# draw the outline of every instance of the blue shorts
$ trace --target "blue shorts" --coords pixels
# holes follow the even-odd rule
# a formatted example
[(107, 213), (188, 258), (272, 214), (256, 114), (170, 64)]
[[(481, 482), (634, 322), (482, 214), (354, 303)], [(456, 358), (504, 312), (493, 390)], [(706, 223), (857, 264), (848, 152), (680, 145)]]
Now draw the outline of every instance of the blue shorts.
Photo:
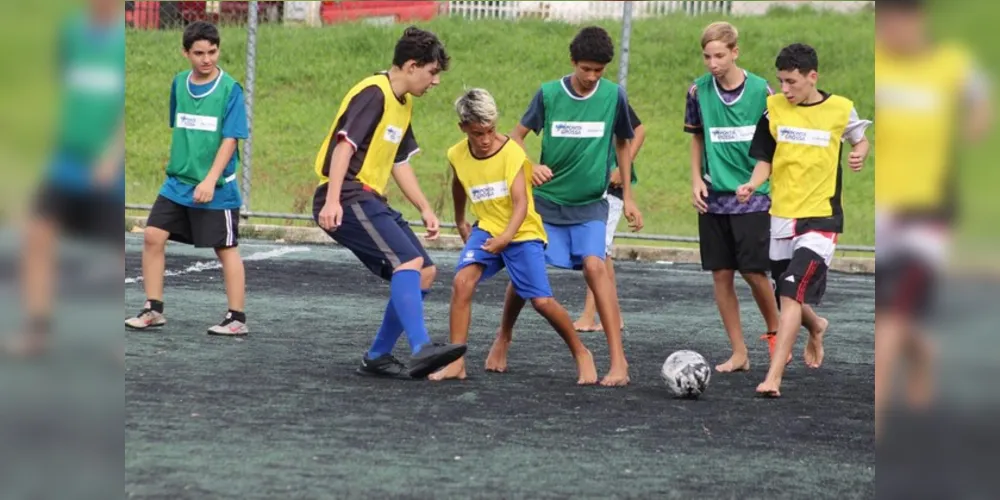
[(548, 236), (549, 242), (545, 252), (546, 261), (550, 265), (561, 268), (578, 270), (582, 268), (584, 259), (593, 256), (604, 260), (607, 252), (606, 241), (607, 222), (598, 220), (572, 225), (553, 225), (545, 223), (544, 228)]
[(455, 272), (474, 264), (482, 265), (484, 269), (480, 282), (492, 277), (506, 267), (516, 293), (525, 300), (552, 297), (553, 295), (547, 275), (546, 268), (544, 244), (539, 240), (511, 243), (498, 256), (481, 249), (482, 245), (491, 237), (489, 233), (476, 227), (472, 232), (460, 256)]
[[(378, 199), (368, 199), (343, 206), (343, 217), (341, 225), (334, 231), (328, 233), (336, 242), (348, 249), (374, 274), (386, 280), (391, 280), (393, 272), (400, 265), (422, 256), (424, 268), (434, 265), (427, 252), (400, 213), (392, 209)], [(321, 196), (314, 197), (314, 219), (317, 218), (325, 199), (325, 189)]]

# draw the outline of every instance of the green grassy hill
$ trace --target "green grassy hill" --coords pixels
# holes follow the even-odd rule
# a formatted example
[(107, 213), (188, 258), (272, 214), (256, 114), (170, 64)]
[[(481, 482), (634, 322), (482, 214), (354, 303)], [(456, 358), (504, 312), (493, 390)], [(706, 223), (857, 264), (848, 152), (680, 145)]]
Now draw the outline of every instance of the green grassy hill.
[[(316, 152), (331, 124), (343, 94), (359, 79), (389, 66), (393, 46), (403, 26), (334, 25), (320, 29), (262, 26), (259, 31), (255, 105), (252, 210), (307, 213), (315, 183), (313, 165)], [(447, 222), (451, 217), (445, 150), (461, 138), (451, 104), (464, 87), (484, 87), (493, 92), (501, 108), (501, 130), (508, 131), (515, 125), (541, 82), (570, 73), (568, 45), (578, 26), (538, 21), (510, 22), (439, 19), (424, 25), (443, 38), (452, 56), (452, 69), (443, 75), (442, 84), (417, 102), (413, 126), (423, 152), (412, 161), (425, 191)], [(628, 85), (629, 97), (647, 128), (648, 139), (637, 161), (641, 181), (636, 192), (649, 233), (696, 235), (698, 222), (690, 205), (689, 136), (682, 131), (685, 93), (694, 78), (703, 72), (699, 42), (702, 27), (721, 18), (675, 16), (634, 22)], [(806, 12), (778, 12), (767, 17), (734, 19), (741, 32), (741, 65), (774, 81), (773, 58), (782, 46), (800, 41), (815, 46), (820, 54), (821, 88), (853, 99), (862, 117), (873, 117), (873, 12), (846, 15)], [(127, 134), (128, 202), (151, 204), (161, 183), (169, 149), (168, 104), (170, 80), (188, 64), (180, 52), (180, 32), (129, 32), (127, 36)], [(873, 244), (873, 172), (871, 167), (861, 174), (845, 173), (846, 232), (844, 243)], [(221, 65), (238, 79), (244, 81), (246, 33), (242, 28), (224, 28)], [(390, 196), (408, 218), (417, 216), (395, 189)], [(616, 23), (604, 23), (617, 41), (621, 30)], [(537, 158), (539, 141), (531, 139), (528, 153)], [(610, 65), (608, 78), (617, 79), (617, 60)]]

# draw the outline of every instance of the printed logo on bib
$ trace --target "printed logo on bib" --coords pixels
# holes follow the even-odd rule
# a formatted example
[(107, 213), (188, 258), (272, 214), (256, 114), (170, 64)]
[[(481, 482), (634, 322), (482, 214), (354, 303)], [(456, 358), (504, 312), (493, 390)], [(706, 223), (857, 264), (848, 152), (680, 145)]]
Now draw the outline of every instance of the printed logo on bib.
[(388, 125), (385, 132), (384, 136), (384, 140), (394, 144), (398, 144), (401, 142), (403, 135), (403, 131), (398, 127), (392, 125)]
[(605, 122), (571, 122), (557, 121), (552, 123), (551, 137), (568, 138), (599, 138), (604, 136), (605, 132)]
[(117, 71), (113, 68), (107, 68), (96, 66), (76, 65), (69, 68), (66, 75), (67, 81), (69, 86), (85, 92), (100, 94), (111, 94), (122, 91), (124, 85), (124, 76), (121, 71)]
[(182, 113), (177, 113), (175, 123), (178, 128), (196, 130), (210, 132), (216, 132), (218, 129), (218, 117), (197, 115)]
[(831, 139), (831, 133), (828, 131), (795, 127), (779, 126), (777, 142), (781, 142), (806, 145), (810, 146), (825, 147), (829, 146)]
[(757, 127), (753, 126), (743, 126), (741, 127), (713, 127), (709, 128), (711, 140), (714, 143), (748, 142), (752, 140)]
[(932, 113), (941, 110), (943, 103), (943, 96), (933, 88), (914, 86), (896, 86), (883, 84), (876, 88), (876, 105), (883, 110), (892, 110), (928, 113)]
[(507, 197), (508, 195), (508, 187), (504, 181), (501, 181), (482, 185), (474, 186), (470, 189), (470, 197), (473, 203), (477, 203), (495, 199)]

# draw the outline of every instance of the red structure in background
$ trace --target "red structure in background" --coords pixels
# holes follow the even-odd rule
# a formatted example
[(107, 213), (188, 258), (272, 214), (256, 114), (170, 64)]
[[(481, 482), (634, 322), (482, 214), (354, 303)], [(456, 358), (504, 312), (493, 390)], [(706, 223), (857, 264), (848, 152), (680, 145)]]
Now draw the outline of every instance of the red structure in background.
[[(210, 2), (202, 1), (126, 1), (125, 6), (126, 25), (139, 29), (160, 29), (183, 26), (197, 20), (204, 20), (215, 23), (244, 24), (247, 18), (249, 2), (233, 1)], [(395, 22), (427, 21), (447, 9), (447, 2), (427, 1), (351, 0), (347, 1), (321, 1), (320, 14), (323, 24), (332, 24), (369, 19), (385, 20)], [(283, 1), (259, 1), (258, 6), (258, 15), (261, 22), (282, 22), (284, 13)]]
[(322, 1), (321, 16), (324, 24), (331, 24), (372, 18), (379, 19), (383, 18), (390, 19), (394, 22), (420, 20), (430, 20), (437, 15), (441, 6), (447, 7), (447, 2), (425, 1), (391, 1), (369, 0), (355, 0), (351, 1)]

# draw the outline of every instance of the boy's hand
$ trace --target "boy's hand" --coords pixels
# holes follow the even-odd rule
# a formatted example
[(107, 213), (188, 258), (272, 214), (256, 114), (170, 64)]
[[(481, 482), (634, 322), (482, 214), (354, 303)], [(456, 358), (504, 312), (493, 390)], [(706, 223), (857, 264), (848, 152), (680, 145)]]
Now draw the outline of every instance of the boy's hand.
[(740, 203), (744, 203), (748, 202), (756, 190), (753, 185), (748, 183), (742, 185), (736, 190), (736, 194), (737, 198)]
[(693, 181), (692, 188), (693, 199), (692, 201), (693, 205), (700, 214), (705, 214), (708, 210), (708, 206), (705, 200), (708, 195), (707, 186), (702, 178), (698, 178)]
[(196, 186), (193, 197), (195, 202), (203, 204), (211, 202), (213, 198), (216, 184), (216, 179), (207, 178)]
[(435, 240), (439, 237), (440, 226), (439, 221), (435, 213), (430, 208), (421, 213), (421, 217), (426, 229), (426, 233), (425, 240)]
[(467, 242), (471, 234), (472, 227), (469, 223), (465, 221), (461, 221), (456, 224), (458, 232), (464, 244)]
[(333, 203), (327, 202), (317, 217), (320, 227), (329, 232), (333, 232), (341, 225), (343, 217), (343, 209), (340, 203)]
[(553, 178), (553, 174), (550, 168), (545, 165), (535, 165), (532, 170), (532, 180), (533, 186), (539, 186), (547, 182)]
[(481, 249), (493, 254), (499, 254), (511, 243), (511, 239), (502, 235), (495, 238), (490, 238), (482, 245)]
[(633, 200), (629, 199), (624, 201), (624, 214), (628, 222), (631, 229), (635, 232), (639, 231), (644, 227), (642, 214)]
[(849, 166), (853, 171), (858, 172), (862, 170), (866, 159), (866, 155), (860, 152), (856, 152), (852, 151), (849, 155)]
[(622, 183), (621, 178), (620, 169), (616, 169), (612, 171), (610, 178), (610, 185), (614, 187), (620, 187)]

